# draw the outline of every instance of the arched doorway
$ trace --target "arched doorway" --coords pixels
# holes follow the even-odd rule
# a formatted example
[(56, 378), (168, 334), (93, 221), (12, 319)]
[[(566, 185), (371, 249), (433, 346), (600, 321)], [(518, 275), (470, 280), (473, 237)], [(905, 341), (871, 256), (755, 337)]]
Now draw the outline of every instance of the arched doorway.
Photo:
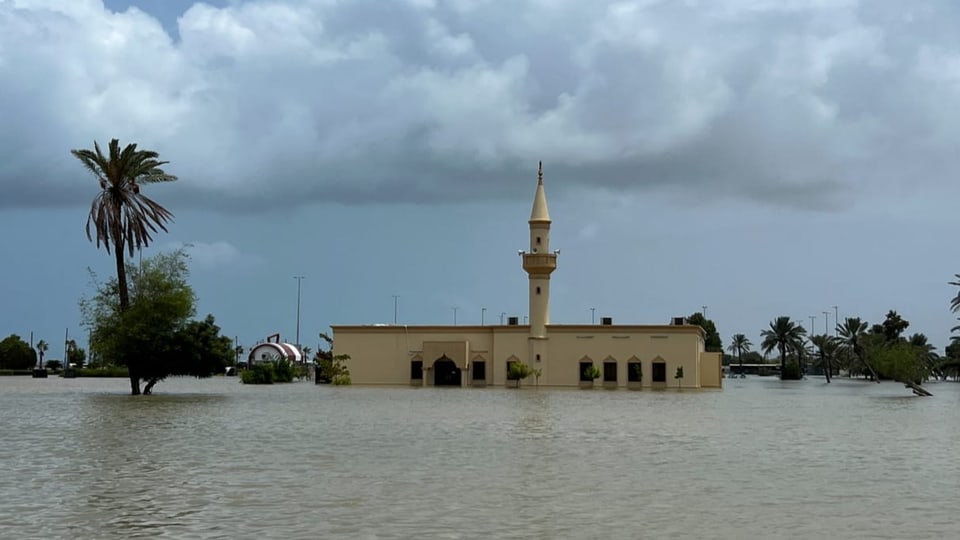
[(435, 361), (433, 366), (434, 378), (434, 386), (461, 386), (462, 374), (460, 369), (454, 361), (444, 355)]

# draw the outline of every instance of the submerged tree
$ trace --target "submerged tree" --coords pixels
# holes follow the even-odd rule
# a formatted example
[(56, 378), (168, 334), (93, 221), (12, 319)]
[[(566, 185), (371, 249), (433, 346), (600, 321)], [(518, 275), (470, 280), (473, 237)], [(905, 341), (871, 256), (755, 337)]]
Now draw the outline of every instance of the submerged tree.
[(810, 337), (810, 341), (816, 348), (820, 362), (820, 366), (824, 371), (826, 382), (830, 383), (832, 379), (832, 371), (834, 366), (834, 362), (838, 348), (838, 344), (836, 338), (827, 334), (815, 335)]
[(762, 339), (761, 348), (766, 354), (776, 349), (780, 352), (780, 360), (781, 378), (789, 377), (786, 367), (786, 357), (788, 352), (796, 353), (803, 350), (804, 344), (805, 329), (791, 320), (788, 316), (781, 316), (769, 323), (769, 328), (761, 332)]
[(327, 343), (330, 348), (326, 351), (319, 347), (315, 355), (316, 367), (315, 379), (317, 383), (327, 383), (335, 385), (351, 385), (351, 381), (349, 369), (346, 363), (351, 357), (346, 354), (334, 355), (333, 339), (327, 333), (321, 332), (318, 336)]
[(44, 357), (46, 352), (49, 348), (48, 344), (45, 340), (41, 339), (35, 345), (39, 358), (39, 363), (38, 367), (42, 369), (44, 366)]
[[(130, 302), (124, 250), (132, 257), (135, 251), (147, 247), (152, 240), (151, 233), (156, 233), (159, 229), (166, 232), (166, 223), (173, 219), (173, 214), (156, 202), (140, 193), (142, 184), (173, 181), (176, 177), (165, 172), (161, 167), (169, 162), (159, 160), (156, 151), (138, 150), (136, 144), (129, 144), (121, 150), (118, 139), (111, 139), (108, 148), (108, 154), (104, 155), (98, 144), (94, 141), (94, 150), (76, 149), (70, 152), (99, 180), (100, 192), (92, 202), (86, 225), (86, 233), (90, 241), (95, 241), (98, 249), (102, 244), (107, 251), (114, 254), (116, 267), (116, 291), (121, 312), (129, 308)], [(134, 394), (139, 393), (139, 383), (131, 376), (131, 389)]]
[(731, 344), (727, 349), (732, 353), (736, 353), (738, 359), (740, 370), (740, 374), (743, 374), (743, 353), (751, 351), (752, 344), (748, 338), (742, 333), (739, 333), (732, 336)]
[(37, 355), (35, 350), (17, 334), (12, 334), (0, 341), (0, 369), (21, 370), (27, 370), (36, 366), (37, 360)]
[(202, 321), (189, 321), (195, 311), (195, 295), (187, 282), (188, 272), (185, 250), (181, 249), (171, 253), (158, 255), (144, 260), (140, 271), (131, 271), (131, 301), (128, 309), (121, 309), (117, 293), (118, 281), (113, 277), (105, 283), (98, 283), (95, 296), (80, 300), (84, 323), (90, 329), (91, 341), (104, 363), (128, 366), (132, 395), (139, 395), (141, 382), (145, 383), (143, 393), (150, 393), (156, 383), (171, 375), (209, 376), (223, 369), (234, 355), (231, 339), (221, 335), (211, 315)]
[(867, 352), (866, 348), (868, 323), (862, 320), (858, 317), (848, 317), (837, 327), (839, 335), (839, 343), (840, 347), (848, 356), (852, 360), (857, 364), (848, 366), (848, 370), (853, 371), (855, 367), (858, 369), (865, 369), (870, 372), (873, 379), (879, 382), (879, 377), (867, 357)]

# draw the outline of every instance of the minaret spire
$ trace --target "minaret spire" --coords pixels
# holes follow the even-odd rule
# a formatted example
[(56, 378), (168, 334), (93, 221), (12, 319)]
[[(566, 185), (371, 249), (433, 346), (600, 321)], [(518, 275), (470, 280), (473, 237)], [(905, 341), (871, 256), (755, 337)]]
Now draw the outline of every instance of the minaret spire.
[(529, 223), (531, 224), (539, 222), (549, 224), (551, 221), (548, 210), (543, 180), (543, 176), (542, 161), (541, 161), (538, 168), (538, 183), (534, 199), (533, 206)]
[(528, 364), (547, 373), (548, 329), (550, 322), (550, 276), (557, 266), (558, 252), (550, 251), (550, 235), (551, 221), (548, 210), (543, 180), (542, 160), (538, 166), (538, 181), (529, 223), (530, 239), (530, 250), (523, 253), (523, 267), (529, 277), (529, 318), (530, 322), (528, 342), (529, 346), (529, 355)]

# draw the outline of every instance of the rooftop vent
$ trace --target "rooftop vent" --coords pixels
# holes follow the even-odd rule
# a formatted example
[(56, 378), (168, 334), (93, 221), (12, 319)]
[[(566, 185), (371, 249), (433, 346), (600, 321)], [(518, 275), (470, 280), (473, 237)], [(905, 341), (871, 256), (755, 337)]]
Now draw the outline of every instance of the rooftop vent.
[(612, 325), (613, 321), (612, 317), (602, 317), (601, 320), (601, 325), (608, 326)]
[(514, 316), (512, 317), (508, 317), (508, 325), (513, 326), (517, 326), (519, 323), (519, 317)]
[(682, 325), (686, 324), (686, 321), (684, 317), (673, 317), (671, 321), (671, 325)]

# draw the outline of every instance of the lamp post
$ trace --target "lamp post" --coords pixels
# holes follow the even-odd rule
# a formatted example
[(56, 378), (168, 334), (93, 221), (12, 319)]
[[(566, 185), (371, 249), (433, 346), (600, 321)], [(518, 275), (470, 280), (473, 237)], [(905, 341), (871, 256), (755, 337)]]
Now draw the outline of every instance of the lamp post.
[(292, 277), (297, 280), (297, 305), (296, 328), (296, 345), (299, 351), (300, 345), (299, 335), (300, 333), (300, 317), (301, 295), (301, 283), (305, 276), (300, 275)]
[(833, 307), (835, 316), (835, 338), (838, 334), (838, 331), (836, 327), (840, 326), (839, 325), (838, 308), (837, 304), (831, 307)]
[(823, 311), (825, 324), (825, 334), (823, 335), (827, 336), (829, 333), (829, 311)]
[(816, 316), (812, 315), (813, 316), (809, 316), (811, 323), (810, 331), (810, 335), (813, 336), (815, 332), (815, 326), (814, 328)]
[(454, 306), (453, 308), (452, 306), (453, 314), (453, 325), (456, 326), (457, 324), (457, 316), (458, 306)]
[(591, 312), (591, 323), (592, 325), (595, 324), (595, 312), (596, 308), (594, 307), (592, 307), (590, 308)]
[(707, 305), (702, 305), (702, 315), (705, 321), (707, 318)]
[(502, 326), (504, 323), (504, 318), (506, 314), (506, 312), (501, 312), (500, 315), (500, 325)]
[(398, 303), (399, 295), (392, 295), (392, 296), (394, 300), (394, 325), (396, 325), (398, 321), (397, 315), (398, 311)]
[(487, 308), (483, 307), (481, 307), (481, 326), (484, 326), (484, 318), (485, 312)]

